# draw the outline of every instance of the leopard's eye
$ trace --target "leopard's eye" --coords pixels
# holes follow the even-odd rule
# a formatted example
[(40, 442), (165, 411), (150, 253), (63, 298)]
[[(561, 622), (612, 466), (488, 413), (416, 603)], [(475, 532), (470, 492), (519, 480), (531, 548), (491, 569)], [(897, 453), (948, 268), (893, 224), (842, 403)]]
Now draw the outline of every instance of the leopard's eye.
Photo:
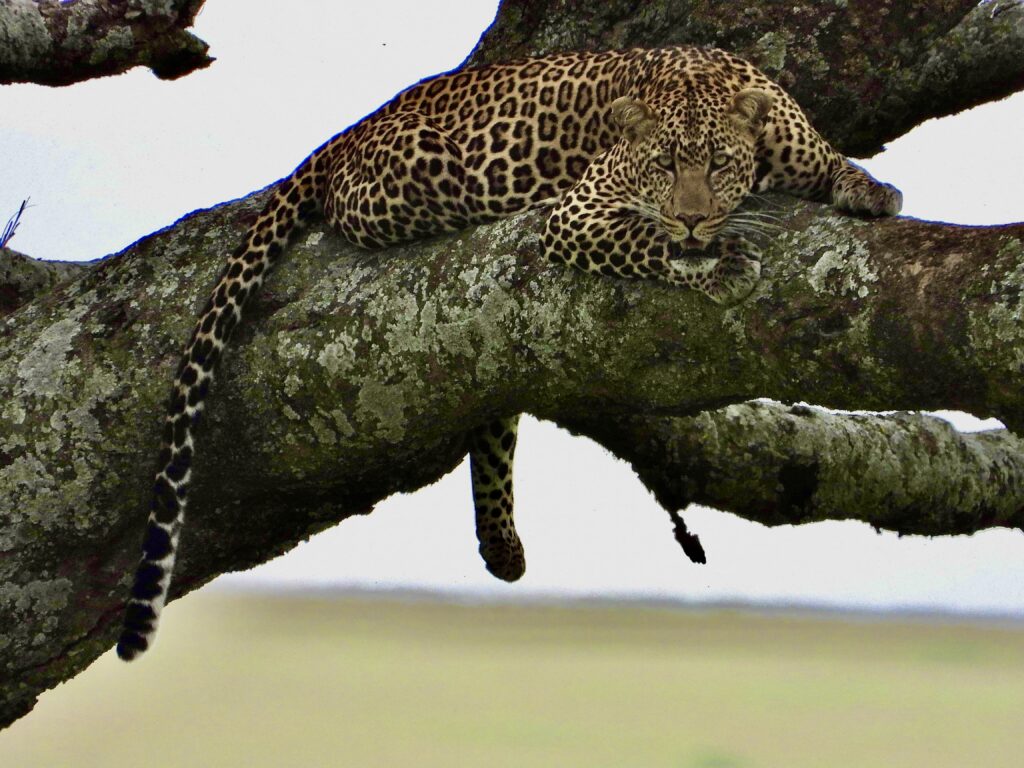
[(656, 156), (652, 159), (652, 163), (657, 167), (663, 170), (670, 171), (674, 171), (674, 164), (672, 156), (667, 153), (663, 153)]
[(710, 164), (711, 169), (715, 170), (720, 169), (727, 165), (731, 158), (726, 152), (717, 152), (712, 156)]

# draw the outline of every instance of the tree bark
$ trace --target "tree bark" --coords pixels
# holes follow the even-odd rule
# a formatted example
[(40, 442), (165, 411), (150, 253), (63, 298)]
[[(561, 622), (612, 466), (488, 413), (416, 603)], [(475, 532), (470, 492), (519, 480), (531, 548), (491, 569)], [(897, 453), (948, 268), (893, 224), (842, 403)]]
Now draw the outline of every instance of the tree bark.
[(205, 0), (120, 0), (0, 0), (0, 84), (23, 83), (62, 86), (98, 77), (119, 74), (137, 66), (148, 66), (158, 78), (175, 79), (212, 63), (207, 44), (188, 32)]
[[(234, 336), (200, 433), (193, 501), (171, 595), (177, 598), (223, 572), (263, 562), (350, 515), (368, 513), (379, 499), (432, 482), (462, 460), (467, 430), (495, 416), (527, 411), (592, 437), (628, 461), (670, 510), (701, 501), (769, 524), (851, 517), (905, 533), (956, 533), (1024, 524), (1024, 453), (1017, 438), (1005, 431), (965, 437), (925, 417), (848, 415), (746, 402), (757, 396), (850, 409), (958, 409), (998, 417), (1017, 431), (1022, 425), (1024, 225), (971, 228), (900, 219), (866, 223), (815, 205), (780, 199), (772, 202), (786, 230), (764, 246), (764, 277), (750, 300), (726, 310), (693, 293), (651, 283), (599, 278), (546, 264), (538, 250), (543, 211), (376, 254), (357, 250), (318, 226), (293, 246)], [(265, 200), (265, 192), (188, 217), (25, 302), (0, 323), (0, 724), (30, 710), (38, 693), (75, 674), (113, 644), (142, 529), (167, 388), (183, 341), (224, 260)], [(850, 119), (867, 127), (878, 102), (867, 99), (876, 80), (851, 77), (863, 98), (851, 115), (820, 118), (825, 133), (842, 133)], [(952, 89), (949, 103), (914, 107), (916, 120), (960, 102)], [(933, 30), (936, 46), (959, 26), (953, 17)], [(887, 122), (880, 119), (865, 144), (880, 143)], [(902, 75), (921, 80), (930, 58)]]

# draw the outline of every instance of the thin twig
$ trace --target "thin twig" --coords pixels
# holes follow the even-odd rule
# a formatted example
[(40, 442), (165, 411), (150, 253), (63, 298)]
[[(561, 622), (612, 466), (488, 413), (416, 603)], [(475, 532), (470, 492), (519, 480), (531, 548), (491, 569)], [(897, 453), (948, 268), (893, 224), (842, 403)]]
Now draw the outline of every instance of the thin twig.
[(10, 240), (14, 237), (22, 215), (28, 206), (29, 198), (26, 198), (21, 204), (18, 210), (8, 221), (0, 235), (0, 248), (6, 247)]

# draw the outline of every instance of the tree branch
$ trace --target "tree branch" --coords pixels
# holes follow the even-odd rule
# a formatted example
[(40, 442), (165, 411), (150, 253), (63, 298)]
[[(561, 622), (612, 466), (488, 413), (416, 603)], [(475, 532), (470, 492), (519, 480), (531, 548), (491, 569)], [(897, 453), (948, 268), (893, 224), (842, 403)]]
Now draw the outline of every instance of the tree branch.
[(207, 53), (208, 45), (187, 31), (205, 0), (168, 0), (164, 2), (133, 0), (118, 2), (111, 0), (1, 0), (0, 5), (0, 84), (28, 82), (59, 87), (94, 78), (122, 73), (136, 66), (147, 66), (161, 79), (174, 79), (208, 66), (213, 60)]
[(826, 520), (855, 519), (902, 534), (934, 535), (969, 534), (992, 526), (1024, 527), (1024, 441), (1003, 429), (964, 435), (940, 418), (914, 413), (878, 414), (837, 414), (804, 405), (791, 406), (759, 401), (736, 405), (686, 418), (635, 416), (573, 422), (574, 431), (584, 430), (619, 456), (631, 461), (643, 481), (667, 510), (684, 509), (690, 502), (715, 507), (767, 525), (795, 525)]

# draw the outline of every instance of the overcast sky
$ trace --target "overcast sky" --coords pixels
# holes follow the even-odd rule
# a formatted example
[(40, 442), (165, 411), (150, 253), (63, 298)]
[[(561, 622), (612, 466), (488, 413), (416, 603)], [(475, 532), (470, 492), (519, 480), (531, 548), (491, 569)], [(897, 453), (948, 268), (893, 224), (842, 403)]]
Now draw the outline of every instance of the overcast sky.
[[(493, 16), (496, 3), (483, 0), (383, 0), (360, 4), (320, 0), (209, 0), (195, 27), (218, 60), (208, 69), (168, 84), (143, 71), (60, 89), (22, 86), (0, 87), (0, 225), (27, 195), (32, 203), (11, 246), (38, 258), (88, 260), (110, 253), (194, 210), (247, 194), (288, 173), (308, 152), (412, 82), (461, 63)], [(516, 472), (517, 521), (527, 549), (528, 573), (517, 585), (503, 585), (486, 574), (476, 554), (467, 466), (462, 466), (435, 486), (382, 503), (370, 517), (349, 520), (288, 555), (246, 574), (223, 577), (219, 585), (294, 585), (420, 586), (515, 596), (530, 593), (673, 596), (691, 599), (744, 599), (887, 607), (908, 606), (1024, 612), (1024, 535), (993, 530), (970, 538), (926, 540), (877, 533), (861, 523), (829, 523), (771, 530), (709, 509), (687, 512), (690, 529), (700, 534), (711, 562), (702, 568), (689, 563), (674, 543), (668, 519), (628, 468), (588, 440), (570, 437), (551, 425), (528, 421), (522, 429)], [(966, 224), (1002, 223), (1024, 219), (1023, 95), (919, 128), (864, 165), (904, 191), (906, 215)]]

